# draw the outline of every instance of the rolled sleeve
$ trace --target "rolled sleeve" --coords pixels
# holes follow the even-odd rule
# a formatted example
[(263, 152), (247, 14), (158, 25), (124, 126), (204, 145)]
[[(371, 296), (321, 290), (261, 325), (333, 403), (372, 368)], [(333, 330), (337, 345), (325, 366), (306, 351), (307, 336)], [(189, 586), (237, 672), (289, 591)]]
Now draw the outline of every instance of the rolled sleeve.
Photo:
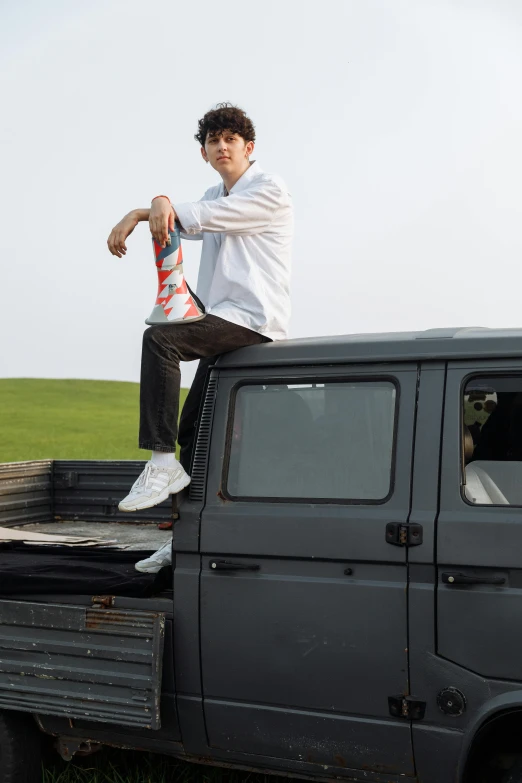
[(278, 184), (271, 181), (262, 181), (239, 193), (232, 193), (228, 196), (191, 203), (174, 204), (174, 209), (183, 228), (188, 235), (202, 232), (241, 234), (245, 235), (261, 233), (269, 227), (277, 210), (281, 203), (283, 195), (282, 191)]
[(202, 229), (200, 221), (200, 211), (199, 209), (201, 202), (186, 202), (172, 205), (184, 232), (189, 236), (201, 233)]

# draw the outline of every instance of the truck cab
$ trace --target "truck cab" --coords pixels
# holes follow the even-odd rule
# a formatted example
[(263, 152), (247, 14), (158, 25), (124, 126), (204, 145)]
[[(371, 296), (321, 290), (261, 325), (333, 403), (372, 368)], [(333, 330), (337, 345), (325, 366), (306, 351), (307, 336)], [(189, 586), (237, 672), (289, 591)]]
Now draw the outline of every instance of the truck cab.
[[(188, 491), (182, 496), (173, 530), (173, 565), (167, 581), (145, 596), (86, 594), (12, 592), (0, 568), (0, 710), (6, 724), (23, 719), (55, 739), (64, 758), (95, 743), (150, 749), (184, 758), (317, 780), (394, 781), (522, 781), (522, 665), (520, 661), (522, 595), (522, 330), (469, 329), (295, 340), (255, 346), (224, 355), (211, 368), (201, 408)], [(87, 489), (93, 466), (56, 463), (50, 466), (48, 519), (56, 523), (67, 517), (78, 524), (119, 522), (116, 486), (129, 466), (99, 462), (96, 504)], [(172, 512), (166, 504), (130, 524), (154, 525)], [(21, 514), (13, 522), (4, 503), (6, 522), (22, 530), (32, 523)], [(19, 548), (9, 552), (13, 562), (23, 554)], [(18, 490), (13, 478), (6, 499)]]

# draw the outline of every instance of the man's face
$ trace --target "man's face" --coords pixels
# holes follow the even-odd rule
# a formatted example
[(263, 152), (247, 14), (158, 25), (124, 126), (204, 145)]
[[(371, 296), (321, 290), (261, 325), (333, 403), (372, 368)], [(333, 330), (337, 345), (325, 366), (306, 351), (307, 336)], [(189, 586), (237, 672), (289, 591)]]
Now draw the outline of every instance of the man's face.
[(226, 173), (232, 174), (245, 168), (245, 164), (254, 148), (254, 142), (246, 142), (243, 137), (229, 131), (225, 131), (216, 135), (207, 134), (205, 145), (201, 150), (203, 158), (211, 164), (213, 168), (221, 174)]

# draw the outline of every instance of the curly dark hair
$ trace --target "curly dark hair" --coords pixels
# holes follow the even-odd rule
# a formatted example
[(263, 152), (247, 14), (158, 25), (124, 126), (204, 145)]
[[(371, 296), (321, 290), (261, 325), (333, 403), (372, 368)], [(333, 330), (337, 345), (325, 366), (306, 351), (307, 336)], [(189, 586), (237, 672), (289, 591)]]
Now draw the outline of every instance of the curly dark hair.
[(251, 141), (255, 141), (255, 128), (253, 123), (243, 110), (227, 102), (217, 104), (216, 108), (209, 111), (198, 122), (198, 131), (195, 135), (195, 139), (204, 147), (208, 134), (217, 135), (227, 131), (234, 133), (242, 137), (246, 142)]

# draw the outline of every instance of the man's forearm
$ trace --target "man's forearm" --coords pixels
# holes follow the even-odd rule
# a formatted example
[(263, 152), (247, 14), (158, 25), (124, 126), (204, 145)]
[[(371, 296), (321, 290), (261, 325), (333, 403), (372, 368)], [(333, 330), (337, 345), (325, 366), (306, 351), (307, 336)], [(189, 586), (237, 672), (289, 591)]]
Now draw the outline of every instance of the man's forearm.
[(142, 222), (149, 221), (150, 212), (150, 208), (142, 209), (138, 208), (138, 209), (133, 210), (128, 214), (135, 218), (137, 222)]
[[(145, 222), (149, 221), (151, 209), (149, 208), (139, 208), (131, 211), (129, 214), (131, 216), (138, 222)], [(171, 209), (174, 213), (174, 218), (177, 219), (177, 216), (171, 204)]]

